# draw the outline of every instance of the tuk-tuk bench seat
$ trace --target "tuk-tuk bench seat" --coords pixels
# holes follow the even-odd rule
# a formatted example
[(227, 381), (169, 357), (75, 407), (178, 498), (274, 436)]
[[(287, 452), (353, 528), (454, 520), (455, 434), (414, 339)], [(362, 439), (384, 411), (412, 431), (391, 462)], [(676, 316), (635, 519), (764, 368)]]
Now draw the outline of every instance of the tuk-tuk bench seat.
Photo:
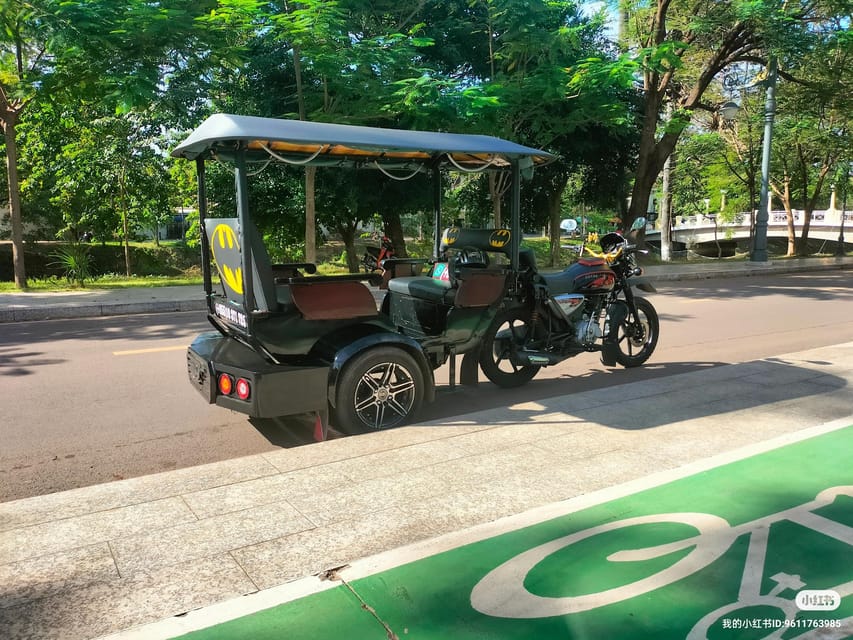
[(504, 291), (506, 274), (504, 270), (481, 269), (463, 269), (452, 282), (425, 276), (401, 277), (390, 280), (388, 285), (391, 292), (439, 304), (464, 308), (490, 306), (499, 300)]
[(327, 281), (294, 283), (289, 285), (289, 292), (294, 305), (306, 320), (342, 320), (360, 317), (372, 317), (378, 314), (376, 301), (369, 289), (360, 282), (353, 280), (339, 280), (337, 281)]
[(388, 281), (388, 289), (394, 293), (405, 295), (439, 304), (452, 305), (456, 297), (457, 289), (453, 287), (449, 281), (441, 281), (428, 276), (409, 276), (394, 278)]

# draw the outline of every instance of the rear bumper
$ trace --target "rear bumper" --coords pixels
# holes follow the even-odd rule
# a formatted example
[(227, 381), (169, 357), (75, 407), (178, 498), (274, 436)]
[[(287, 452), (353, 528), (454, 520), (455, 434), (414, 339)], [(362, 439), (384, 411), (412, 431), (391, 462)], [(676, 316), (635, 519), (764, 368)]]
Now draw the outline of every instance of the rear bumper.
[[(198, 335), (187, 351), (188, 376), (191, 383), (210, 404), (214, 404), (255, 417), (266, 418), (309, 412), (325, 412), (328, 406), (329, 367), (324, 365), (278, 365), (270, 363), (252, 349), (217, 332), (208, 332)], [(227, 373), (236, 379), (243, 378), (251, 384), (251, 392), (248, 400), (241, 400), (234, 395), (227, 396), (218, 393), (216, 378), (223, 373)]]

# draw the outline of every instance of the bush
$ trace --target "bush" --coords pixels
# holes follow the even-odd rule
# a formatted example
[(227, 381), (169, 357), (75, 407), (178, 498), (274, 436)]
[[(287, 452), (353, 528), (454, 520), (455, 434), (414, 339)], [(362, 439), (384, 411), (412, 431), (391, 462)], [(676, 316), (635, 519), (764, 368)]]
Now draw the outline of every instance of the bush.
[[(200, 251), (183, 245), (164, 245), (160, 247), (131, 245), (131, 268), (136, 275), (162, 275), (176, 276), (200, 265)], [(24, 254), (28, 279), (44, 279), (52, 276), (66, 277), (65, 260), (57, 255), (73, 245), (54, 242), (27, 243)], [(89, 250), (90, 259), (88, 280), (105, 274), (125, 272), (124, 248), (118, 244), (103, 245), (99, 243), (81, 245)], [(0, 281), (14, 281), (11, 243), (0, 242)]]
[(50, 265), (58, 267), (62, 271), (65, 278), (70, 282), (76, 282), (78, 286), (83, 287), (86, 280), (92, 279), (92, 259), (89, 245), (74, 243), (64, 247), (61, 247), (50, 255), (56, 260)]

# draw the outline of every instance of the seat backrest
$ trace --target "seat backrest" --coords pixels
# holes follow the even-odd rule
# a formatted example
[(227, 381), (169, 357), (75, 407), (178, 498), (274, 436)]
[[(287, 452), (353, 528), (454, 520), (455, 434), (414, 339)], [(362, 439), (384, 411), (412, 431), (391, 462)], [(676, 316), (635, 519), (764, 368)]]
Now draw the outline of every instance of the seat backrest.
[(454, 301), (454, 305), (461, 308), (478, 307), (487, 307), (499, 301), (504, 293), (507, 272), (478, 269), (460, 272), (458, 288)]
[(507, 229), (465, 229), (458, 227), (451, 227), (443, 230), (440, 246), (440, 251), (443, 255), (447, 250), (471, 248), (483, 251), (499, 253), (509, 257), (511, 250), (511, 231)]
[[(240, 245), (239, 223), (237, 218), (207, 218), (205, 222), (205, 229), (220, 276), (225, 294), (229, 301), (244, 307), (245, 297), (243, 283), (244, 253)], [(273, 272), (270, 259), (260, 234), (251, 221), (245, 233), (251, 248), (252, 258), (252, 278), (256, 309), (260, 311), (273, 311), (278, 309)]]

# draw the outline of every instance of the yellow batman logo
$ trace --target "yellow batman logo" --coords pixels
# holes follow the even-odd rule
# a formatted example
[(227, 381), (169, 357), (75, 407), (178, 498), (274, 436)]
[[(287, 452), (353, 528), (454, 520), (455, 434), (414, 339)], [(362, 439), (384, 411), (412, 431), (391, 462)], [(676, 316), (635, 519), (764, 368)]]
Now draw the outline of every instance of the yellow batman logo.
[(237, 294), (242, 295), (243, 291), (242, 282), (242, 268), (238, 267), (233, 271), (228, 265), (221, 265), (221, 269), (220, 274), (227, 286), (236, 292)]
[(231, 249), (235, 247), (240, 248), (234, 230), (228, 224), (218, 224), (214, 230), (213, 234), (214, 244), (220, 246), (218, 247), (224, 249), (226, 248)]
[(460, 229), (457, 227), (451, 227), (446, 230), (444, 234), (444, 245), (451, 245), (455, 243), (458, 238)]
[(510, 242), (511, 236), (509, 229), (497, 229), (490, 234), (489, 241), (489, 246), (496, 248), (503, 248)]
[[(240, 261), (240, 249), (237, 237), (232, 227), (226, 224), (218, 224), (215, 228), (211, 237), (211, 247), (224, 284), (238, 295), (243, 295), (242, 268)], [(236, 262), (236, 267), (230, 266)]]

